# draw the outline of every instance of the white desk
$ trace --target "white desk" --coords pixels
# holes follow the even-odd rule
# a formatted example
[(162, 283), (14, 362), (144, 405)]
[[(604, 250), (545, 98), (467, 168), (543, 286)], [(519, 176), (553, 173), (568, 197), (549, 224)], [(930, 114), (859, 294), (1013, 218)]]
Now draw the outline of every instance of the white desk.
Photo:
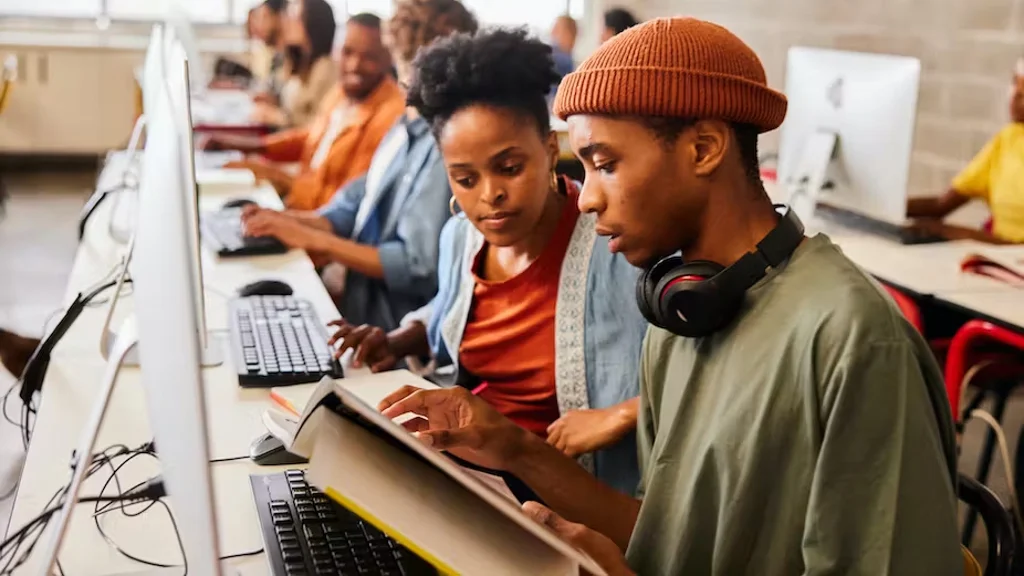
[[(107, 309), (102, 306), (85, 310), (55, 350), (45, 381), (38, 415), (9, 530), (16, 530), (39, 513), (52, 494), (70, 479), (69, 458), (75, 448), (100, 385), (104, 364), (99, 352), (99, 333)], [(278, 278), (291, 284), (297, 296), (311, 300), (321, 320), (326, 322), (338, 318), (338, 313), (305, 253), (293, 251), (285, 255), (224, 260), (204, 251), (203, 265), (208, 325), (223, 338), (227, 323), (226, 296), (255, 279)], [(203, 370), (212, 460), (247, 455), (250, 442), (265, 431), (260, 416), (269, 403), (268, 390), (240, 389), (230, 359), (221, 366)], [(259, 526), (249, 487), (248, 474), (276, 471), (243, 460), (212, 465), (222, 555), (227, 556), (262, 549)], [(112, 574), (139, 571), (145, 567), (123, 557), (105, 542), (94, 527), (89, 506), (80, 506), (76, 511), (59, 557), (69, 574)], [(122, 369), (94, 452), (119, 442), (133, 448), (151, 439), (138, 368)], [(135, 519), (111, 516), (103, 524), (112, 538), (127, 551), (164, 563), (180, 563), (180, 553), (169, 522), (159, 507)], [(117, 263), (126, 248), (107, 237), (107, 224), (115, 209), (110, 199), (98, 209), (79, 248), (64, 301), (70, 302), (74, 294), (93, 284)], [(217, 186), (215, 192), (201, 188), (201, 208), (214, 209), (227, 199), (246, 195), (266, 205), (281, 205), (273, 190)], [(156, 474), (158, 465), (143, 458), (123, 469), (122, 482), (135, 483)], [(247, 576), (268, 573), (263, 554), (231, 561)], [(97, 494), (107, 474), (100, 472), (84, 484), (83, 495)], [(119, 320), (132, 312), (132, 297), (122, 297), (115, 317)], [(29, 574), (37, 572), (41, 545), (20, 572)], [(107, 172), (101, 179), (101, 186), (118, 177)], [(51, 532), (47, 530), (40, 542), (46, 542)]]
[(972, 253), (980, 253), (1013, 258), (1024, 258), (1024, 246), (994, 246), (970, 240), (918, 245), (905, 245), (875, 236), (850, 234), (841, 232), (831, 236), (849, 258), (875, 277), (919, 295), (926, 296), (970, 292), (998, 292), (1007, 288), (1006, 284), (987, 277), (961, 272), (960, 264), (964, 257)]
[(975, 314), (984, 319), (996, 322), (1008, 328), (1024, 333), (1024, 290), (1009, 287), (1002, 291), (981, 293), (983, 292), (952, 293), (943, 295), (938, 299)]

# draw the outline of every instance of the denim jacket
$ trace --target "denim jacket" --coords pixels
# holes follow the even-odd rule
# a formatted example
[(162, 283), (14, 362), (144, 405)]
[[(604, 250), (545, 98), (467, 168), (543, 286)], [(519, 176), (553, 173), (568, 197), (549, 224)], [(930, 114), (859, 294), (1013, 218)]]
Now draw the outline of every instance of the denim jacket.
[[(396, 328), (401, 317), (427, 303), (435, 293), (437, 284), (438, 241), (442, 227), (449, 216), (450, 187), (440, 152), (425, 120), (401, 117), (378, 147), (369, 173), (344, 186), (319, 213), (331, 223), (335, 235), (378, 247), (385, 278), (379, 280), (348, 270), (340, 311), (347, 320), (356, 324), (370, 324), (388, 330)], [(378, 212), (379, 228), (371, 233), (367, 226), (367, 214)], [(379, 178), (372, 177), (376, 170)]]
[[(556, 308), (555, 362), (557, 399), (560, 413), (587, 408), (606, 408), (638, 396), (638, 370), (641, 347), (647, 326), (635, 304), (635, 283), (638, 273), (622, 256), (611, 254), (595, 232), (595, 216), (580, 214), (562, 265)], [(474, 283), (470, 268), (474, 257), (483, 244), (483, 237), (463, 215), (450, 218), (441, 233), (439, 260), (438, 292), (429, 305), (408, 315), (402, 322), (419, 321), (426, 326), (431, 349), (438, 366), (453, 364), (458, 369), (458, 352), (471, 307)], [(604, 482), (624, 493), (635, 495), (639, 480), (635, 433), (630, 433), (614, 446), (580, 458), (580, 463)]]

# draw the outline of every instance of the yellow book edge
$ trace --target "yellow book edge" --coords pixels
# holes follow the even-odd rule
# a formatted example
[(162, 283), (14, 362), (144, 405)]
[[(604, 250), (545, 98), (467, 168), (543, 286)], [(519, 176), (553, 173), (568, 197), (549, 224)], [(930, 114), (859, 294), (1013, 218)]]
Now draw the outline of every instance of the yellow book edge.
[(363, 508), (341, 494), (336, 490), (328, 486), (324, 491), (328, 496), (399, 543), (436, 568), (446, 576), (457, 576), (458, 573), (444, 563), (435, 556), (422, 548), (380, 520)]

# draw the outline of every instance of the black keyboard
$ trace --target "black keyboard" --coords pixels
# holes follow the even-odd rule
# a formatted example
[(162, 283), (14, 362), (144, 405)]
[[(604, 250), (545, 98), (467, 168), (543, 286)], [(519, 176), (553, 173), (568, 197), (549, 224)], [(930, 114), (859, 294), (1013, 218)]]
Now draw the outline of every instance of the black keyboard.
[(342, 371), (329, 346), (326, 329), (308, 301), (289, 296), (251, 296), (232, 299), (229, 303), (229, 320), (233, 358), (241, 387), (268, 387), (315, 382), (326, 376), (342, 378)]
[(926, 244), (944, 242), (948, 240), (942, 236), (928, 233), (909, 225), (897, 225), (882, 221), (847, 210), (820, 203), (817, 206), (816, 215), (827, 221), (833, 222), (842, 226), (870, 234), (876, 235), (906, 245)]
[(249, 476), (258, 513), (265, 550), (274, 576), (318, 575), (359, 575), (404, 576), (436, 575), (437, 571), (428, 563), (308, 484), (303, 471), (290, 470), (283, 473)]
[(288, 248), (274, 237), (247, 237), (243, 233), (239, 209), (223, 209), (218, 211), (204, 214), (201, 219), (202, 240), (213, 249), (222, 257), (233, 257), (280, 254), (288, 252)]

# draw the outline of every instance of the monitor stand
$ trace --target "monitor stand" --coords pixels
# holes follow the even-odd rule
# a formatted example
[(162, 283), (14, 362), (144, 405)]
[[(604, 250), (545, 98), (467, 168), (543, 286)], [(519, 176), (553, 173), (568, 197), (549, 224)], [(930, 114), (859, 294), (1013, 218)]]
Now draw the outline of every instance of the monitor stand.
[[(119, 337), (111, 328), (118, 301), (124, 286), (128, 279), (129, 266), (134, 252), (135, 236), (133, 235), (129, 241), (128, 249), (120, 264), (121, 268), (108, 308), (101, 334), (99, 347), (102, 356), (105, 360), (109, 360), (113, 354)], [(224, 362), (225, 355), (223, 343), (215, 338), (213, 334), (208, 332), (200, 339), (203, 343), (200, 360), (201, 367), (209, 367), (218, 366)], [(133, 347), (125, 352), (121, 362), (122, 366), (136, 367), (140, 365), (137, 348)]]
[(824, 186), (838, 141), (838, 135), (833, 131), (819, 130), (810, 136), (804, 144), (801, 155), (791, 176), (784, 182), (786, 202), (807, 228), (813, 226), (820, 191)]

